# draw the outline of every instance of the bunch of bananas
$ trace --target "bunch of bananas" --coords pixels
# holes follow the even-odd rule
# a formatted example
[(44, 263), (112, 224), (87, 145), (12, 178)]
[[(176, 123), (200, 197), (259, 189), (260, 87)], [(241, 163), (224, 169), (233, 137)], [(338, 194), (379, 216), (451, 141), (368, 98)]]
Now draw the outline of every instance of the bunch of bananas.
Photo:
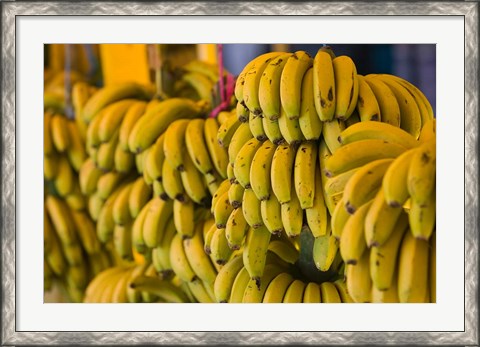
[(61, 198), (47, 193), (44, 206), (44, 282), (46, 291), (51, 290), (54, 280), (61, 284), (70, 300), (74, 302), (82, 302), (88, 282), (99, 273), (115, 264), (115, 258), (110, 249), (100, 244), (95, 232), (95, 225), (86, 212), (72, 208)]

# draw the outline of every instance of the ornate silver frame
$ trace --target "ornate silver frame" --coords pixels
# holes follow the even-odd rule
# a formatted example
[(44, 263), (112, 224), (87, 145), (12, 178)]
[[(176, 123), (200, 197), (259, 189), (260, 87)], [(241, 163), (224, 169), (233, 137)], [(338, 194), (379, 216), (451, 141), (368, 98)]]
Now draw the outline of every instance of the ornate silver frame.
[[(311, 345), (332, 344), (407, 344), (478, 345), (478, 200), (478, 161), (477, 157), (478, 115), (478, 16), (479, 7), (477, 2), (306, 2), (151, 2), (59, 2), (23, 2), (5, 1), (1, 3), (2, 29), (2, 148), (2, 277), (2, 326), (1, 335), (2, 345), (51, 345), (146, 344), (208, 344), (307, 344)], [(288, 13), (298, 15), (457, 15), (465, 17), (465, 226), (465, 330), (461, 332), (152, 332), (19, 332), (15, 326), (15, 217), (15, 67), (15, 17), (25, 15), (206, 15), (284, 15)]]

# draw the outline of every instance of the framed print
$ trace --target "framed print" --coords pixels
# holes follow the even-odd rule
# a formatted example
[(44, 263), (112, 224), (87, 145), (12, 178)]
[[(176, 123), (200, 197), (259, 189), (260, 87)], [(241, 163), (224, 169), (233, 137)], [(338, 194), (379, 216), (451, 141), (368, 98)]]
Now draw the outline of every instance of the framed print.
[(2, 344), (7, 345), (295, 344), (316, 345), (353, 344), (478, 345), (478, 4), (474, 2), (203, 2), (12, 2), (2, 2)]

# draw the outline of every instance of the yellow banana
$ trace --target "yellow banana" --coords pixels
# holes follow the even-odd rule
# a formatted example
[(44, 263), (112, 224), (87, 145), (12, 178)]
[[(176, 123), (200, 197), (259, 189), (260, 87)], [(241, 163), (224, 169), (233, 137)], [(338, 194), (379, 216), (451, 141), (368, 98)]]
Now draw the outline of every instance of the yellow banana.
[(145, 165), (143, 170), (154, 180), (162, 182), (162, 177), (163, 163), (165, 159), (164, 145), (166, 136), (164, 132), (146, 152), (144, 160)]
[(97, 192), (101, 198), (105, 200), (110, 197), (114, 190), (124, 181), (125, 177), (123, 174), (118, 173), (113, 171), (102, 174), (104, 175), (100, 176), (97, 182)]
[[(300, 200), (295, 191), (293, 189), (290, 201), (280, 205), (281, 211), (281, 223), (288, 237), (295, 237), (300, 235), (302, 228), (304, 220), (303, 219), (303, 213)], [(275, 194), (271, 194), (270, 198), (274, 197), (278, 201)], [(312, 203), (312, 208), (314, 206)]]
[(238, 153), (238, 152), (245, 143), (253, 137), (253, 133), (252, 135), (249, 124), (248, 123), (242, 123), (237, 129), (231, 139), (228, 149), (228, 157), (230, 165), (234, 165), (234, 162)]
[(157, 197), (155, 197), (149, 205), (148, 210), (145, 216), (143, 223), (143, 237), (145, 245), (149, 248), (153, 248), (157, 247), (160, 243), (164, 233), (164, 229), (166, 224), (173, 214), (173, 201), (171, 200), (165, 201)]
[(328, 213), (327, 207), (325, 203), (324, 195), (322, 185), (321, 173), (319, 168), (317, 167), (315, 172), (315, 176), (314, 187), (315, 187), (313, 203), (312, 207), (305, 209), (305, 218), (308, 226), (312, 233), (314, 237), (325, 235), (327, 231)]
[(44, 164), (43, 162), (44, 168), (44, 176), (46, 180), (54, 180), (57, 175), (58, 171), (59, 158), (60, 156), (56, 154), (51, 154), (49, 155), (44, 155)]
[(426, 205), (430, 199), (431, 193), (435, 190), (436, 172), (436, 140), (432, 140), (422, 144), (412, 157), (408, 171), (407, 181), (408, 191), (412, 199), (421, 205)]
[(214, 284), (214, 292), (217, 303), (225, 303), (229, 302), (230, 296), (234, 282), (236, 277), (243, 267), (243, 261), (242, 256), (236, 256), (226, 263), (221, 269), (218, 273), (215, 279)]
[(428, 240), (431, 236), (433, 232), (435, 227), (436, 217), (436, 195), (435, 191), (432, 191), (430, 198), (427, 202), (422, 205), (416, 200), (412, 199), (411, 201), (409, 213), (409, 222), (411, 231), (415, 238), (419, 239)]
[(173, 215), (175, 227), (178, 233), (179, 233), (185, 238), (191, 238), (194, 234), (195, 226), (194, 213), (195, 207), (193, 201), (187, 198), (185, 202), (181, 202), (177, 200), (173, 200)]
[(83, 247), (88, 254), (96, 254), (100, 252), (100, 243), (96, 235), (95, 225), (90, 217), (83, 211), (76, 211), (72, 210), (71, 214), (77, 233), (79, 241), (80, 240)]
[(273, 144), (267, 139), (256, 151), (251, 163), (250, 170), (250, 185), (259, 200), (267, 200), (271, 194), (271, 163), (277, 146)]
[(113, 232), (115, 225), (113, 218), (113, 206), (116, 199), (121, 191), (121, 186), (114, 190), (110, 196), (106, 199), (98, 216), (96, 227), (96, 231), (98, 237), (102, 243), (106, 243), (112, 239)]
[(242, 268), (238, 273), (235, 278), (233, 282), (232, 287), (230, 294), (229, 303), (242, 303), (245, 290), (247, 286), (250, 281), (250, 276), (248, 271), (246, 267), (242, 267)]
[(109, 142), (102, 143), (98, 149), (96, 164), (98, 168), (105, 172), (111, 171), (114, 169), (115, 161), (115, 153), (118, 142), (118, 131), (111, 137)]
[(336, 97), (336, 92), (335, 77), (333, 65), (332, 56), (322, 48), (320, 48), (315, 55), (313, 65), (313, 83), (314, 103), (316, 111), (320, 120), (323, 121), (332, 121), (335, 115)]
[(320, 288), (317, 283), (314, 282), (310, 282), (306, 284), (303, 295), (302, 302), (305, 303), (321, 303), (321, 295)]
[(244, 191), (245, 190), (241, 184), (237, 181), (231, 183), (228, 193), (229, 201), (233, 208), (236, 209), (240, 207), (242, 203)]
[(128, 199), (128, 207), (132, 218), (136, 218), (139, 214), (142, 209), (145, 205), (152, 197), (152, 188), (148, 186), (145, 182), (142, 177), (138, 177), (133, 183)]
[(366, 81), (364, 75), (357, 74), (359, 88), (358, 97), (356, 108), (361, 122), (370, 121), (381, 121), (381, 110), (375, 94), (370, 86)]
[(304, 290), (305, 292), (306, 283), (298, 279), (295, 279), (289, 286), (286, 291), (282, 302), (285, 303), (302, 303)]
[(128, 261), (132, 261), (133, 259), (132, 233), (132, 228), (133, 222), (129, 222), (129, 223), (121, 225), (116, 223), (113, 232), (113, 242), (115, 250), (121, 259)]
[(384, 290), (382, 291), (378, 289), (374, 286), (372, 286), (372, 293), (371, 295), (372, 299), (372, 303), (399, 303), (398, 290), (396, 277), (388, 290)]
[(339, 295), (342, 303), (353, 303), (355, 302), (350, 295), (345, 281), (344, 279), (337, 279), (333, 283), (338, 292)]
[(296, 155), (296, 147), (291, 145), (283, 144), (276, 148), (272, 159), (271, 170), (271, 183), (273, 192), (281, 204), (288, 202), (291, 198), (292, 186), (293, 168)]
[(74, 110), (75, 118), (75, 122), (78, 128), (83, 142), (85, 142), (86, 138), (87, 125), (82, 118), (82, 114), (84, 106), (90, 97), (92, 93), (91, 93), (89, 84), (85, 82), (80, 81), (73, 84), (71, 92), (71, 97), (72, 105)]
[(128, 82), (126, 83), (121, 83), (101, 88), (85, 103), (82, 114), (83, 120), (88, 124), (95, 118), (100, 111), (110, 104), (123, 99), (132, 98), (146, 100), (152, 99), (153, 91), (146, 86), (141, 85), (137, 83)]
[(280, 113), (281, 102), (280, 97), (280, 89), (281, 75), (285, 65), (292, 54), (288, 53), (289, 54), (282, 54), (272, 59), (264, 70), (260, 79), (260, 83), (258, 87), (258, 101), (264, 117), (271, 120), (279, 119)]
[(349, 56), (343, 55), (344, 56), (339, 56), (333, 59), (333, 65), (335, 80), (335, 92), (336, 94), (335, 98), (336, 102), (335, 113), (335, 118), (342, 120), (345, 120), (349, 118), (353, 112), (357, 104), (359, 87), (358, 86), (357, 70), (354, 61)]
[(225, 265), (228, 261), (233, 251), (229, 246), (228, 241), (226, 237), (225, 228), (219, 228), (217, 226), (215, 232), (212, 234), (210, 242), (210, 256), (213, 261), (218, 265)]
[(284, 143), (285, 141), (282, 134), (281, 133), (279, 124), (277, 119), (273, 120), (271, 120), (263, 115), (262, 120), (262, 127), (266, 137), (273, 143), (277, 145)]
[(181, 78), (184, 81), (194, 89), (198, 95), (199, 98), (208, 102), (212, 103), (214, 83), (207, 77), (203, 74), (195, 71), (184, 73)]
[(291, 145), (296, 145), (300, 143), (305, 138), (300, 127), (298, 118), (290, 119), (287, 115), (284, 108), (282, 106), (280, 110), (280, 115), (278, 119), (278, 123), (280, 130), (282, 136), (287, 143)]
[(228, 197), (228, 190), (218, 197), (218, 201), (215, 202), (213, 214), (215, 219), (215, 223), (218, 228), (225, 228), (227, 222), (230, 215), (233, 210), (233, 206), (230, 203)]
[(274, 194), (271, 194), (267, 200), (261, 200), (260, 205), (260, 211), (264, 226), (273, 234), (277, 235), (281, 233), (284, 229), (282, 218), (282, 206), (277, 199)]
[(101, 118), (100, 122), (98, 126), (98, 136), (101, 143), (108, 142), (115, 132), (116, 133), (118, 131), (126, 114), (128, 110), (136, 101), (133, 99), (124, 99), (115, 102), (105, 107), (104, 112)]
[(171, 200), (177, 199), (182, 202), (185, 200), (185, 189), (184, 189), (180, 173), (179, 171), (174, 169), (167, 160), (164, 160), (162, 170), (162, 183), (166, 193)]
[(135, 158), (134, 154), (129, 151), (126, 151), (122, 149), (119, 142), (118, 141), (114, 154), (114, 168), (117, 172), (126, 174), (130, 172), (131, 172), (134, 167), (135, 163)]
[[(218, 130), (217, 136), (217, 140), (220, 145), (225, 148), (228, 148), (229, 145), (232, 137), (236, 130), (240, 125), (241, 123), (236, 117), (230, 116), (229, 116), (223, 124), (221, 124)], [(226, 112), (224, 113), (230, 114), (230, 112)]]
[(348, 212), (352, 214), (365, 203), (373, 198), (379, 189), (381, 189), (383, 177), (386, 171), (394, 159), (386, 158), (388, 159), (381, 159), (372, 161), (359, 168), (350, 178), (345, 186), (343, 193), (343, 201)]
[(87, 207), (88, 209), (89, 214), (94, 221), (97, 221), (98, 219), (99, 214), (102, 208), (105, 201), (105, 200), (100, 197), (98, 193), (94, 193), (88, 197)]
[(68, 125), (68, 120), (66, 117), (59, 114), (52, 115), (51, 121), (49, 122), (52, 142), (56, 150), (61, 153), (65, 152), (70, 146), (70, 139)]
[(418, 148), (414, 148), (403, 153), (393, 161), (385, 173), (382, 183), (382, 187), (387, 204), (392, 207), (398, 207), (403, 206), (410, 196), (407, 182), (408, 172), (412, 157)]
[(380, 117), (381, 122), (386, 123), (400, 128), (400, 107), (397, 100), (395, 96), (391, 90), (382, 80), (376, 79), (371, 76), (367, 75), (364, 79), (370, 87), (374, 94), (377, 100), (379, 107), (381, 116)]
[(333, 235), (336, 239), (340, 240), (345, 225), (351, 215), (350, 215), (345, 207), (343, 196), (343, 192), (342, 195), (335, 206), (333, 212), (331, 216), (331, 226)]
[(337, 194), (343, 194), (346, 185), (349, 180), (355, 172), (359, 170), (359, 168), (355, 168), (350, 170), (343, 173), (337, 175), (331, 178), (327, 178), (324, 185), (324, 189), (325, 195), (330, 196)]
[(121, 148), (125, 151), (129, 151), (134, 152), (132, 148), (130, 150), (128, 142), (129, 136), (136, 122), (146, 113), (147, 103), (144, 101), (137, 100), (129, 107), (125, 114), (119, 127), (119, 144)]
[(351, 264), (355, 266), (365, 251), (367, 247), (365, 240), (364, 223), (366, 214), (371, 206), (372, 201), (370, 200), (360, 206), (354, 214), (349, 217), (344, 226), (340, 238), (340, 253), (344, 262), (348, 265)]
[(205, 253), (203, 245), (203, 223), (197, 223), (194, 232), (193, 237), (185, 239), (183, 242), (186, 255), (189, 263), (199, 279), (209, 284), (214, 284), (217, 274), (217, 272), (210, 259), (208, 255)]
[(186, 282), (190, 282), (196, 279), (197, 277), (195, 273), (189, 263), (188, 260), (183, 243), (182, 236), (177, 233), (173, 238), (171, 242), (170, 251), (170, 260), (172, 268), (175, 274), (182, 280)]
[(53, 182), (57, 192), (61, 197), (65, 197), (71, 193), (75, 187), (76, 177), (75, 173), (67, 158), (64, 156), (60, 156), (58, 162), (57, 174), (56, 175)]
[(427, 240), (416, 239), (410, 231), (407, 231), (402, 241), (399, 252), (398, 267), (398, 295), (401, 303), (414, 302), (418, 303), (424, 302), (427, 294), (428, 279), (429, 245)]
[(244, 242), (246, 234), (250, 226), (248, 224), (244, 216), (243, 211), (241, 207), (240, 207), (233, 210), (228, 219), (225, 228), (225, 235), (227, 239), (229, 247), (233, 250), (237, 250), (240, 249)]
[(156, 261), (161, 264), (162, 268), (162, 272), (166, 274), (173, 272), (171, 263), (170, 258), (170, 252), (172, 241), (175, 235), (178, 234), (175, 227), (173, 218), (170, 218), (165, 226), (162, 239), (161, 239), (160, 243), (156, 248), (152, 249), (152, 262), (155, 256)]
[(69, 133), (70, 141), (70, 145), (66, 150), (69, 161), (76, 172), (79, 171), (83, 163), (86, 159), (87, 155), (84, 142), (81, 137), (80, 133), (76, 124), (74, 121), (67, 121), (67, 125)]
[(364, 303), (372, 301), (371, 295), (372, 291), (372, 281), (370, 277), (370, 268), (369, 253), (365, 252), (356, 264), (350, 264), (346, 265), (346, 283), (348, 291), (353, 300), (357, 303)]
[(403, 211), (402, 207), (390, 207), (385, 200), (385, 198), (382, 190), (379, 190), (374, 199), (365, 219), (365, 237), (368, 247), (379, 246), (383, 244), (389, 237), (393, 231)]
[(404, 213), (399, 219), (391, 235), (381, 246), (373, 247), (370, 250), (370, 275), (374, 287), (381, 291), (387, 290), (391, 287), (392, 283), (396, 281), (396, 275), (399, 251), (401, 242), (406, 230), (408, 229), (408, 218)]
[(419, 142), (422, 143), (429, 141), (435, 138), (436, 136), (436, 120), (437, 119), (433, 118), (429, 120), (428, 120), (423, 124), (422, 125), (422, 129), (419, 136)]
[(262, 115), (255, 115), (251, 110), (249, 113), (249, 119), (248, 124), (253, 137), (262, 142), (266, 140), (267, 136), (264, 128), (263, 125)]
[(201, 118), (193, 119), (188, 123), (185, 133), (185, 145), (187, 150), (197, 169), (203, 174), (211, 174), (214, 169), (206, 143), (204, 137), (204, 126), (205, 120)]
[(137, 290), (144, 292), (149, 292), (162, 299), (169, 303), (184, 303), (189, 301), (185, 293), (179, 288), (170, 281), (162, 280), (161, 278), (152, 276), (140, 275), (130, 282), (130, 287)]
[(203, 181), (201, 172), (197, 170), (193, 161), (187, 152), (184, 152), (183, 166), (184, 170), (180, 172), (180, 176), (182, 184), (184, 188), (185, 192), (192, 201), (202, 206), (207, 206), (210, 198), (207, 188)]
[(296, 155), (294, 169), (294, 187), (302, 209), (311, 208), (313, 204), (315, 189), (315, 173), (317, 165), (318, 147), (316, 142), (310, 141), (306, 142), (302, 142), (296, 152)]
[(389, 77), (389, 75), (382, 74), (375, 77), (381, 80), (391, 89), (397, 100), (400, 110), (400, 127), (417, 139), (420, 133), (422, 120), (420, 111), (414, 98), (405, 87), (396, 80)]
[(329, 150), (332, 154), (336, 152), (337, 149), (341, 147), (340, 137), (341, 133), (345, 130), (346, 126), (344, 121), (336, 119), (323, 123), (322, 134), (325, 142)]
[(255, 280), (258, 288), (261, 285), (260, 280), (263, 274), (266, 263), (267, 257), (268, 246), (272, 234), (270, 232), (264, 225), (255, 229), (254, 228), (250, 228), (247, 233), (243, 254), (243, 259), (244, 265), (251, 279)]
[(280, 86), (280, 98), (282, 107), (285, 111), (286, 116), (290, 119), (295, 119), (299, 117), (300, 113), (301, 86), (303, 77), (308, 69), (313, 66), (313, 58), (305, 51), (296, 51), (288, 58), (281, 75)]
[(287, 272), (282, 272), (272, 279), (267, 287), (263, 297), (263, 303), (282, 303), (285, 293), (290, 285), (294, 280), (293, 276)]
[(306, 140), (318, 140), (322, 133), (323, 124), (318, 115), (315, 106), (315, 100), (313, 84), (314, 76), (313, 68), (309, 68), (306, 72), (303, 78), (301, 90), (301, 101), (299, 119), (299, 126)]
[(244, 294), (242, 300), (243, 303), (262, 303), (265, 292), (268, 286), (274, 278), (278, 275), (283, 272), (283, 268), (275, 263), (270, 263), (265, 266), (264, 273), (260, 279), (260, 284), (258, 287), (255, 279), (250, 279), (245, 289)]
[(250, 187), (249, 189), (245, 189), (242, 202), (242, 209), (245, 219), (249, 225), (253, 228), (257, 228), (263, 226), (263, 221), (261, 213), (261, 201), (257, 197), (254, 191)]
[(190, 120), (188, 119), (177, 119), (172, 122), (168, 127), (165, 132), (165, 137), (163, 143), (163, 149), (165, 158), (175, 170), (182, 171), (184, 170), (183, 155), (185, 151), (185, 134), (187, 126)]
[(204, 136), (208, 151), (212, 160), (214, 166), (216, 170), (224, 180), (227, 176), (227, 166), (229, 161), (228, 156), (227, 150), (220, 145), (217, 140), (217, 135), (219, 127), (217, 121), (213, 118), (207, 118), (204, 123)]
[(347, 144), (342, 146), (333, 154), (328, 158), (325, 164), (325, 173), (327, 177), (331, 177), (366, 164), (374, 160), (390, 158), (396, 158), (408, 149), (397, 144), (387, 142), (377, 139), (366, 139)]
[(252, 166), (253, 159), (258, 150), (262, 146), (262, 142), (258, 141), (256, 138), (252, 138), (246, 142), (238, 152), (236, 158), (234, 162), (235, 164), (233, 167), (234, 175), (238, 183), (244, 188), (250, 188), (250, 174)]
[(112, 213), (115, 224), (119, 225), (123, 225), (131, 222), (132, 218), (129, 207), (129, 200), (132, 189), (134, 182), (130, 182), (121, 188), (117, 198), (113, 204), (113, 208)]
[(249, 116), (249, 111), (242, 103), (238, 102), (237, 101), (235, 112), (236, 110), (236, 116), (238, 120), (242, 123), (244, 123), (248, 122)]
[(55, 231), (61, 241), (62, 245), (72, 245), (77, 243), (76, 231), (75, 231), (73, 222), (71, 218), (70, 211), (69, 209), (61, 199), (56, 197), (52, 195), (48, 195), (45, 200), (45, 205), (49, 216)]
[(231, 182), (227, 179), (226, 179), (222, 181), (221, 182), (218, 188), (215, 193), (212, 197), (211, 206), (211, 212), (213, 215), (215, 207), (215, 206), (218, 201), (220, 197), (222, 197), (225, 192), (229, 192), (228, 191), (231, 185)]
[(168, 127), (175, 119), (190, 119), (200, 117), (204, 111), (203, 107), (201, 104), (186, 98), (170, 98), (160, 103), (147, 112), (137, 120), (129, 135), (128, 142), (130, 150), (135, 153), (140, 153), (152, 145), (155, 141)]
[(218, 67), (214, 64), (209, 63), (201, 60), (194, 59), (183, 65), (182, 64), (182, 69), (186, 71), (202, 73), (210, 79), (215, 83), (217, 82), (219, 78), (219, 74)]

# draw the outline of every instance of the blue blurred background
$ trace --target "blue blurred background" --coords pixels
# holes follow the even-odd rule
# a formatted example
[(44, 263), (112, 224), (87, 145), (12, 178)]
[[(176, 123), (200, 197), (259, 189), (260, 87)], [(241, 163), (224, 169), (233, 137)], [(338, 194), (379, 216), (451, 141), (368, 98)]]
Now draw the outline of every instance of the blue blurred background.
[[(342, 55), (348, 55), (354, 60), (358, 73), (365, 75), (371, 73), (384, 73), (393, 74), (408, 80), (419, 88), (427, 97), (435, 112), (436, 108), (436, 48), (434, 44), (329, 44), (337, 56)], [(297, 44), (281, 45), (259, 44), (223, 44), (224, 64), (226, 69), (235, 75), (239, 74), (245, 65), (252, 59), (260, 54), (280, 48), (291, 53), (298, 50), (305, 50), (313, 57), (323, 44)]]

